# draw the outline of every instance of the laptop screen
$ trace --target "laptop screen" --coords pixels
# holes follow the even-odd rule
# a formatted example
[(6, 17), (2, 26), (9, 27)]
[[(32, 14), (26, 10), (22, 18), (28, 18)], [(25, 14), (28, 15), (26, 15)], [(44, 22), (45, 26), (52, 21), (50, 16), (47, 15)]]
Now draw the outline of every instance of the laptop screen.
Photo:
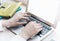
[(28, 12), (32, 13), (37, 16), (53, 24), (54, 24), (56, 17), (57, 14), (56, 13), (57, 11), (56, 0), (29, 0), (28, 8)]

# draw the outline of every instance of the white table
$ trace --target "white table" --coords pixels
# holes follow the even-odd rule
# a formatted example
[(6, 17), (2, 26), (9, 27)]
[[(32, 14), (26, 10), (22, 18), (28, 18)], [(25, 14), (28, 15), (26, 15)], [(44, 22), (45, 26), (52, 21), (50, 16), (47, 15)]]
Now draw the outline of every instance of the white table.
[(56, 30), (55, 28), (55, 33), (54, 40), (59, 41), (60, 41), (60, 22), (59, 20)]
[(8, 41), (15, 36), (15, 35), (8, 30), (7, 29), (3, 32), (0, 32), (0, 41)]
[[(6, 29), (5, 30), (4, 32), (0, 32), (0, 41), (8, 41), (15, 36), (13, 33)], [(58, 39), (59, 41), (60, 35), (60, 22), (59, 22), (56, 29), (55, 28), (55, 32), (56, 32), (54, 37), (52, 38), (57, 41)], [(51, 38), (51, 37), (50, 36), (50, 38)], [(55, 39), (55, 37), (56, 37), (56, 38)], [(38, 40), (37, 39), (37, 41), (38, 41)]]

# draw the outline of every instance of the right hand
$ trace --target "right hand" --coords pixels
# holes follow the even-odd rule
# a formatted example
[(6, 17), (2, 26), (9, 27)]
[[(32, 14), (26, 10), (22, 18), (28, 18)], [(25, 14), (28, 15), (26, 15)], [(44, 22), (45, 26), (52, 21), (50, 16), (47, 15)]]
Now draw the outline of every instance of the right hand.
[(24, 28), (22, 28), (20, 35), (21, 36), (26, 39), (28, 39), (34, 36), (40, 31), (42, 30), (42, 25), (38, 23), (34, 22), (36, 21), (31, 21), (33, 22), (29, 22)]

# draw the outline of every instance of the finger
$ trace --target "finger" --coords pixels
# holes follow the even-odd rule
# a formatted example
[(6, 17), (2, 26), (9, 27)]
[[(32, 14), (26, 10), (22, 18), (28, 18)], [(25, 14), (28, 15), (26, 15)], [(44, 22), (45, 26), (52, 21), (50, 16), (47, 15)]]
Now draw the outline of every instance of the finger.
[(42, 30), (43, 29), (41, 28), (36, 31), (38, 32)]
[(23, 16), (27, 17), (31, 15), (26, 14)]
[(24, 19), (29, 21), (31, 20), (27, 17), (23, 17), (20, 19)]
[(42, 30), (42, 27), (41, 29), (35, 30), (33, 31), (35, 31), (32, 37), (31, 38), (37, 34), (38, 32)]
[(32, 21), (28, 23), (32, 23), (35, 24), (37, 22), (35, 21)]
[(37, 29), (44, 27), (40, 24), (37, 24), (35, 25)]
[(20, 13), (24, 16), (27, 16), (27, 14), (23, 12), (22, 14), (22, 12)]
[(39, 27), (43, 27), (42, 26), (41, 24), (36, 22), (37, 21), (31, 21), (31, 24), (32, 22), (35, 26)]
[(26, 15), (24, 16), (30, 16), (28, 13), (28, 12), (23, 13)]
[(17, 22), (18, 25), (22, 25), (28, 23), (26, 22)]

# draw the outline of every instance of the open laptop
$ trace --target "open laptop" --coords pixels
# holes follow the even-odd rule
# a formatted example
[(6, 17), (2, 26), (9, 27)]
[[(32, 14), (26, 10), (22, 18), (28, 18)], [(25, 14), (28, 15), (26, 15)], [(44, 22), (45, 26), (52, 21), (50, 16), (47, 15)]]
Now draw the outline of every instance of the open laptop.
[[(42, 0), (29, 0), (28, 5), (26, 11), (30, 13), (27, 14), (31, 15), (29, 17), (31, 21), (35, 21), (43, 25), (42, 29), (43, 28), (38, 34), (37, 32), (37, 35), (33, 37), (29, 40), (27, 41), (40, 41), (46, 37), (53, 32), (55, 27), (58, 20), (58, 18), (56, 18), (56, 9), (54, 4), (56, 3), (53, 3), (52, 5), (48, 2), (52, 2), (50, 1), (46, 2), (45, 0), (44, 1)], [(15, 27), (8, 28), (9, 30), (15, 34), (19, 34), (21, 30), (20, 29), (25, 26), (17, 26)], [(54, 1), (53, 0), (53, 2), (54, 2)], [(44, 5), (44, 3), (45, 3), (45, 4)], [(49, 5), (49, 6), (48, 7), (48, 5)], [(53, 16), (54, 16), (54, 17), (53, 18)], [(57, 19), (57, 20), (56, 21), (56, 19)]]

